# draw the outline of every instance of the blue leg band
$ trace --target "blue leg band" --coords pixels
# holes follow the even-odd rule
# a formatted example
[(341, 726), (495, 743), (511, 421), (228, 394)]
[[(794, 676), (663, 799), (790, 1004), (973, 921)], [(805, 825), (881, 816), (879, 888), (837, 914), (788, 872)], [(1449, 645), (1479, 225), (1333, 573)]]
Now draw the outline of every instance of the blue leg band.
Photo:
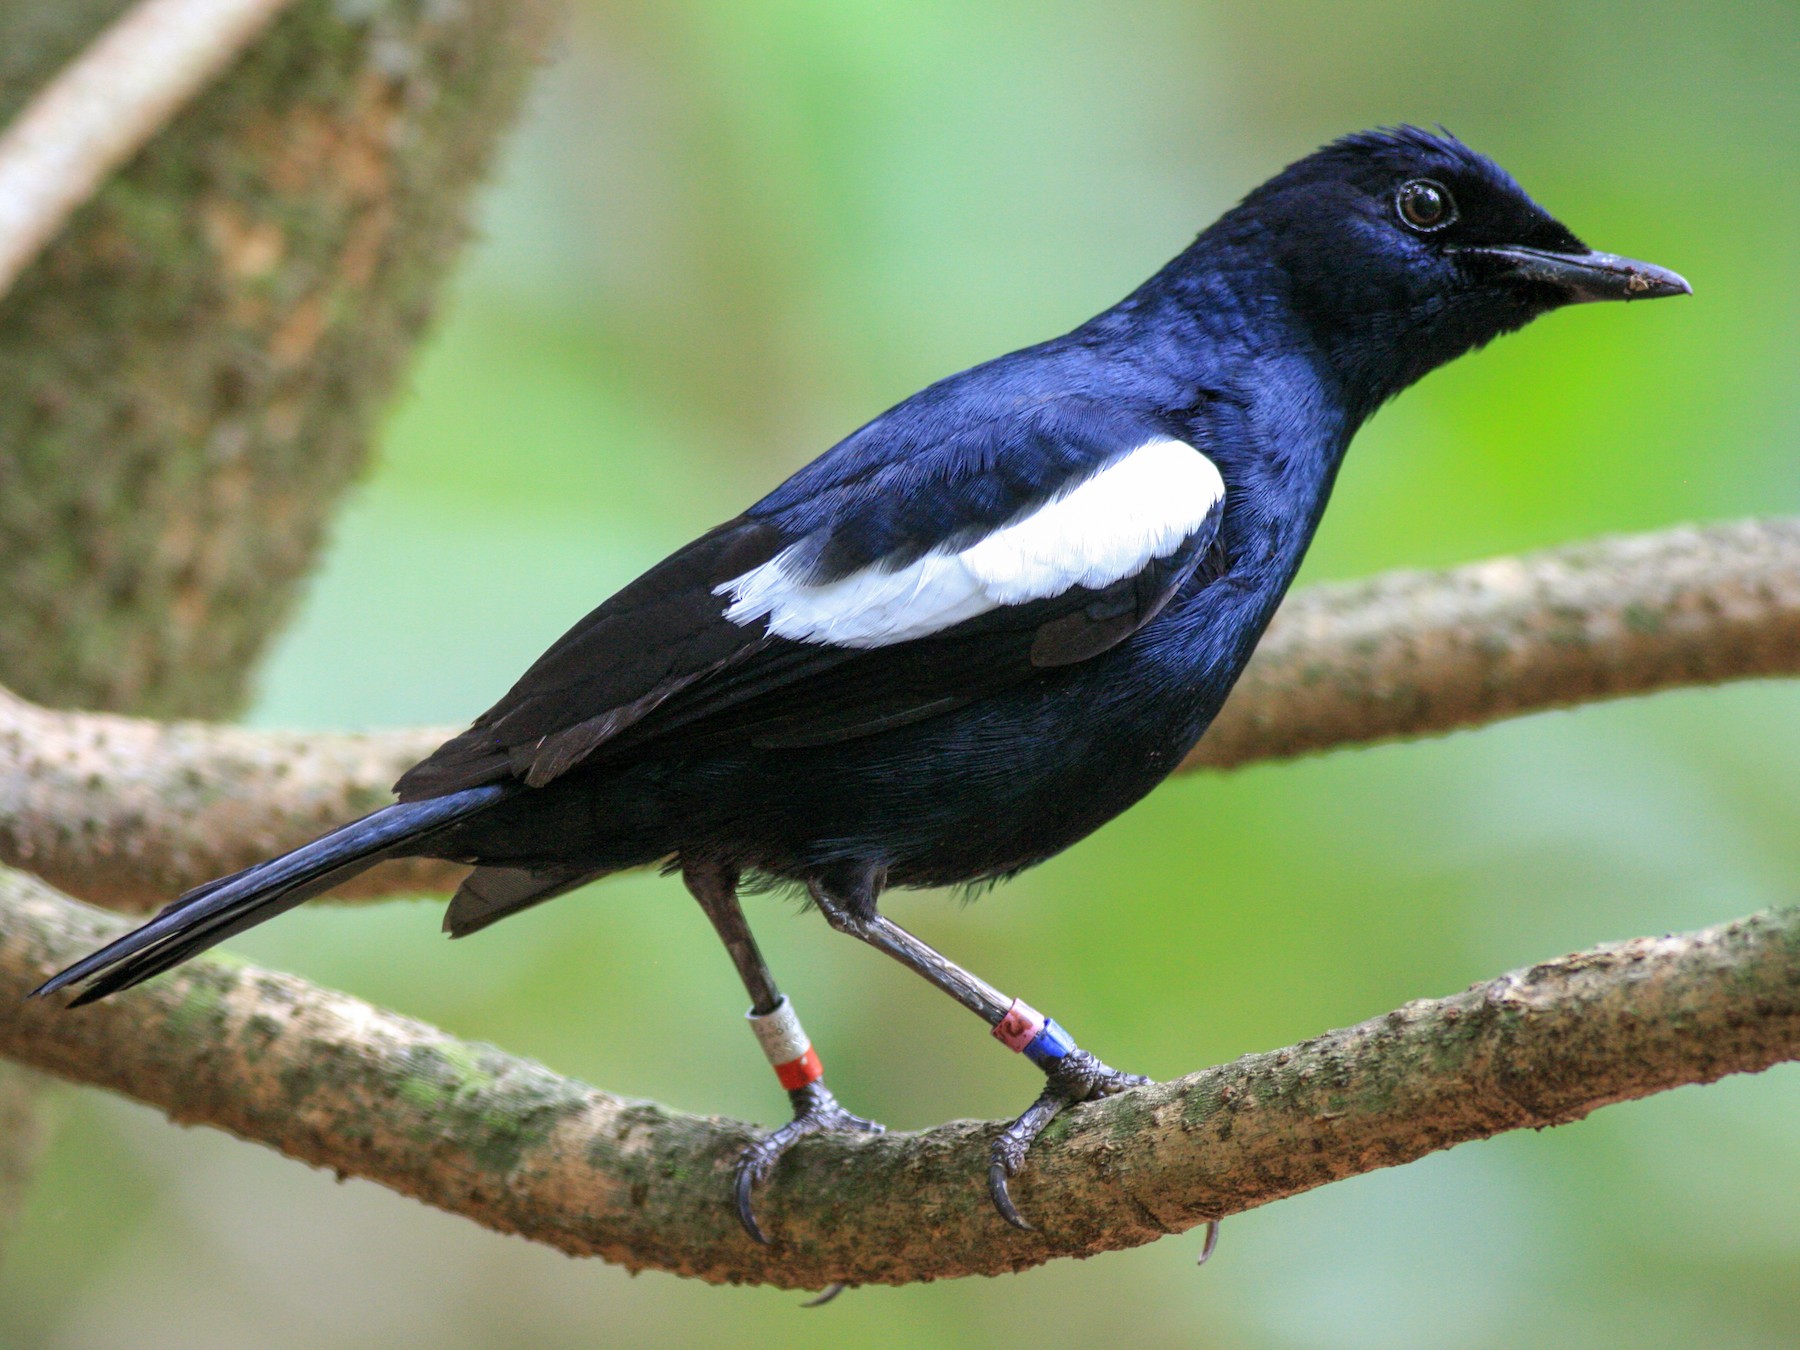
[(1022, 1053), (1041, 1069), (1048, 1069), (1077, 1048), (1073, 1038), (1053, 1019), (1046, 1019), (1043, 1027), (1030, 1043), (1026, 1045)]

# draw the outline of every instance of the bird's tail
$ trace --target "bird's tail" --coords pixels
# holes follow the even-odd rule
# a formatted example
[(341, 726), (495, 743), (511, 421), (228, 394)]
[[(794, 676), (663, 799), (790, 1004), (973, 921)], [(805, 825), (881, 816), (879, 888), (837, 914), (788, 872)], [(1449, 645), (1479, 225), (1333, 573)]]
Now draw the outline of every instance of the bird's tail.
[(326, 891), (389, 857), (413, 854), (426, 838), (511, 794), (516, 784), (495, 784), (471, 788), (439, 797), (389, 806), (331, 832), (294, 851), (201, 886), (182, 895), (145, 924), (58, 973), (31, 993), (38, 998), (83, 981), (87, 984), (69, 1006), (79, 1006), (140, 983), (233, 936)]

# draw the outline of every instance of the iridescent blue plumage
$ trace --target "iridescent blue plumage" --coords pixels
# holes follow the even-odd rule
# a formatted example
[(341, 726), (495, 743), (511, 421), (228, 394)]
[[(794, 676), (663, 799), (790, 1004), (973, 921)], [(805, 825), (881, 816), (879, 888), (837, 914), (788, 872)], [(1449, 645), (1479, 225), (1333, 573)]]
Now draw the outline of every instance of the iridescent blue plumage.
[[(725, 939), (761, 1018), (783, 1005), (735, 901), (740, 877), (804, 885), (832, 924), (903, 960), (1027, 1049), (1048, 1024), (892, 925), (876, 907), (884, 887), (971, 884), (1009, 875), (1063, 850), (1135, 802), (1180, 763), (1222, 704), (1306, 554), (1350, 439), (1370, 412), (1431, 369), (1564, 303), (1680, 294), (1687, 286), (1670, 272), (1589, 250), (1491, 162), (1447, 135), (1402, 128), (1350, 136), (1294, 164), (1254, 191), (1127, 298), (1069, 333), (941, 380), (866, 424), (750, 508), (659, 564), (577, 624), (488, 712), (399, 781), (402, 802), (289, 855), (185, 897), (147, 925), (47, 983), (42, 993), (85, 980), (84, 1001), (127, 987), (385, 857), (420, 853), (475, 865), (446, 918), (460, 936), (610, 871), (659, 862), (677, 866)], [(1058, 1031), (1044, 1094), (999, 1142), (991, 1180), (997, 1205), (1017, 1222), (1004, 1184), (1038, 1130), (1067, 1103), (1131, 1085)], [(868, 1127), (839, 1109), (804, 1055), (777, 1066), (792, 1087), (796, 1120), (747, 1154), (737, 1182), (740, 1211), (754, 1234), (749, 1193), (792, 1141), (813, 1130)]]

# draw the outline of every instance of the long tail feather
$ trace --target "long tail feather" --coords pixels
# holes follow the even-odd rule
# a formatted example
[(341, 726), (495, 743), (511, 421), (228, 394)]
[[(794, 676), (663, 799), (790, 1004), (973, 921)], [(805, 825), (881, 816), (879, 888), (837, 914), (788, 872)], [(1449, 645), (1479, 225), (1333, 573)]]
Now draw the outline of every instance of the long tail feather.
[(90, 982), (69, 1005), (78, 1006), (140, 983), (206, 949), (326, 891), (388, 857), (413, 853), (425, 838), (513, 793), (516, 784), (479, 786), (436, 798), (388, 806), (284, 855), (191, 890), (169, 904), (150, 921), (53, 976), (29, 995), (37, 998), (85, 981)]

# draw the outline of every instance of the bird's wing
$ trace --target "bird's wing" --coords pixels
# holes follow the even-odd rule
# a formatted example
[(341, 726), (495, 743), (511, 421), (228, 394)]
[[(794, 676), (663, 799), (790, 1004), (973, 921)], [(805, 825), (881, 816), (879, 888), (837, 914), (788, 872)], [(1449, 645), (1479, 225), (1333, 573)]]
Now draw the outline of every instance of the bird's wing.
[(941, 713), (1053, 667), (1091, 659), (1145, 625), (1216, 553), (1225, 485), (1201, 451), (1142, 420), (1066, 400), (933, 427), (936, 440), (873, 423), (753, 508), (676, 553), (593, 611), (547, 651), (496, 706), (403, 777), (396, 789), (407, 800), (513, 776), (539, 786), (587, 760), (731, 745), (794, 747), (850, 739)]

